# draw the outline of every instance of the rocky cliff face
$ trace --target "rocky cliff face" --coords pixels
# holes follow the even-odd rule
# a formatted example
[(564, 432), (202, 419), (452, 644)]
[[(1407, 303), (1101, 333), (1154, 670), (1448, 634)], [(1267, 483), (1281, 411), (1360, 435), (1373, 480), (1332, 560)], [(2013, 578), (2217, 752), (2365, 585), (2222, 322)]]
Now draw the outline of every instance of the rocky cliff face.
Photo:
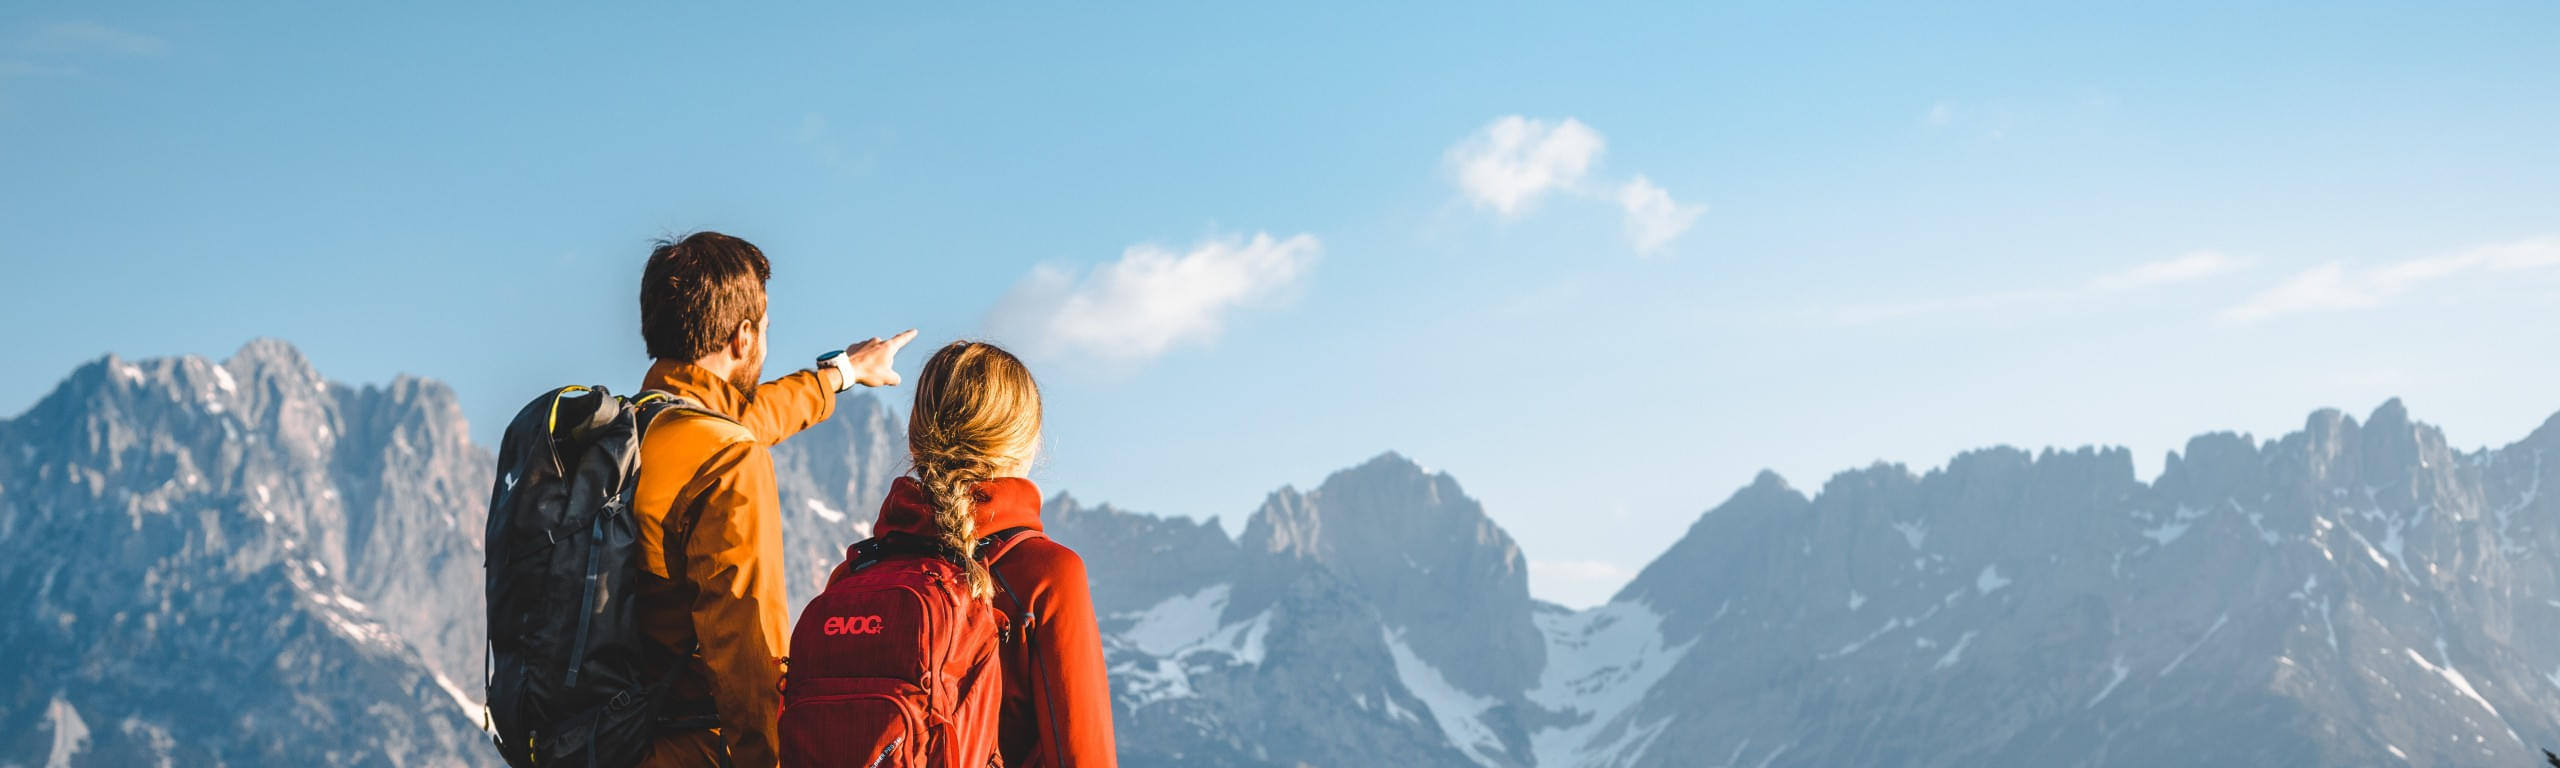
[(784, 441), (772, 451), (782, 509), (785, 537), (788, 598), (796, 621), (798, 608), (823, 590), (825, 578), (842, 559), (848, 545), (867, 537), (890, 482), (908, 468), (904, 426), (873, 394), (857, 392), (840, 396), (834, 417)]
[(1275, 492), (1249, 523), (1241, 544), (1246, 550), (1322, 567), (1339, 575), (1377, 607), (1389, 630), (1448, 675), (1451, 683), (1473, 694), (1496, 695), (1525, 689), (1543, 665), (1544, 647), (1532, 622), (1525, 561), (1515, 542), (1447, 474), (1430, 472), (1392, 452), (1328, 477), (1318, 489), (1302, 494), (1290, 488)]
[[(1148, 515), (1055, 495), (1043, 513), (1053, 536), (1085, 556), (1105, 634), (1124, 764), (1135, 766), (2256, 765), (2529, 764), (2560, 731), (2560, 504), (2539, 492), (2560, 458), (2560, 418), (2514, 446), (2462, 452), (2391, 402), (2360, 421), (2330, 410), (2271, 442), (2228, 433), (2197, 437), (2145, 483), (2123, 450), (1975, 450), (1925, 473), (1887, 464), (1841, 473), (1810, 495), (1767, 473), (1707, 513), (1609, 604), (1575, 612), (1528, 598), (1519, 548), (1451, 478), (1389, 453), (1304, 490), (1280, 488), (1232, 539), (1217, 523)], [(476, 728), (480, 635), (479, 532), (490, 458), (468, 444), (450, 391), (419, 378), (359, 389), (326, 382), (284, 344), (256, 342), (226, 361), (105, 359), (82, 367), (30, 412), (0, 423), (0, 587), (17, 621), (0, 623), (0, 650), (31, 661), (0, 701), (0, 764), (485, 764), (495, 760)], [(903, 458), (903, 431), (876, 399), (851, 395), (831, 420), (776, 449), (796, 604), (868, 527)]]
[(418, 378), (358, 389), (327, 383), (288, 345), (261, 340), (219, 364), (194, 357), (132, 362), (109, 357), (82, 367), (28, 413), (0, 424), (0, 538), (12, 544), (0, 575), (15, 621), (0, 622), (0, 649), (26, 662), (0, 702), (0, 759), (33, 763), (78, 755), (85, 764), (469, 764), (494, 762), (476, 725), (480, 643), (478, 508), (487, 489), (491, 458), (470, 445), (451, 391)]
[(2460, 453), (2392, 401), (2361, 422), (2332, 410), (2315, 413), (2301, 431), (2264, 443), (2231, 433), (2196, 437), (2153, 484), (2136, 480), (2122, 451), (1975, 451), (1925, 475), (1886, 465), (1838, 475), (1810, 499), (1768, 476), (1705, 516), (1610, 607), (1660, 617), (1662, 645), (1683, 649), (1666, 675), (1610, 725), (1642, 736), (1631, 765), (1688, 765), (1695, 754), (1748, 764), (2075, 765), (2531, 764), (2542, 745), (2560, 744), (2560, 625), (2554, 503), (2538, 494), (2560, 424), (2506, 448)]

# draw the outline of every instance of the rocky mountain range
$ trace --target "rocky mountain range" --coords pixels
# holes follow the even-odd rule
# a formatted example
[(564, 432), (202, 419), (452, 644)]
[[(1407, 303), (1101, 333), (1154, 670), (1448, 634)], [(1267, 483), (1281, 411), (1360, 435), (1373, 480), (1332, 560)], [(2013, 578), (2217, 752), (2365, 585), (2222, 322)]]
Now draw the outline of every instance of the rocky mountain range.
[[(1887, 464), (1839, 473), (1810, 495), (1767, 473), (1705, 513), (1607, 605), (1574, 611), (1530, 598), (1521, 548), (1452, 478), (1390, 452), (1312, 487), (1275, 490), (1235, 536), (1212, 519), (1150, 515), (1053, 495), (1043, 514), (1053, 536), (1084, 554), (1104, 626), (1123, 761), (1129, 766), (2326, 765), (2531, 765), (2560, 735), (2560, 509), (2538, 492), (2560, 451), (2560, 418), (2509, 447), (2460, 451), (2391, 401), (2361, 420), (2328, 409), (2272, 441), (2225, 433), (2196, 437), (2146, 483), (2124, 450), (1975, 450), (1925, 472)], [(487, 452), (471, 444), (450, 389), (420, 378), (361, 388), (326, 382), (287, 344), (260, 340), (220, 363), (194, 358), (93, 361), (0, 430), (0, 582), (19, 620), (0, 625), (0, 650), (31, 662), (0, 695), (0, 765), (495, 764), (479, 730), (479, 529), (492, 469)], [(852, 394), (833, 419), (777, 447), (794, 603), (804, 600), (868, 522), (903, 460), (903, 427), (876, 398)]]
[(54, 765), (488, 764), (495, 758), (475, 721), (481, 635), (479, 530), (492, 467), (488, 453), (470, 444), (454, 394), (440, 383), (404, 377), (386, 386), (354, 388), (324, 380), (287, 344), (260, 340), (219, 364), (196, 358), (127, 361), (111, 356), (82, 366), (28, 412), (0, 423), (0, 539), (9, 543), (0, 576), (10, 620), (0, 623), (0, 651), (20, 662), (0, 701), (0, 763)]

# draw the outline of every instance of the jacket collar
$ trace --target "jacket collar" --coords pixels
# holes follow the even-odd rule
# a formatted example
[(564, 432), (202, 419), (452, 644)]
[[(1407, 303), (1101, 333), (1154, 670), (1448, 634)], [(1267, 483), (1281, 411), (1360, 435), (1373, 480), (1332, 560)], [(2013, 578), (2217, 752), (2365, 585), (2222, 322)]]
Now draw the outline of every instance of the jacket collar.
[[(1025, 478), (1007, 477), (982, 481), (975, 486), (972, 513), (978, 535), (983, 536), (1019, 526), (1040, 531), (1041, 496), (1036, 484)], [(940, 532), (933, 520), (931, 497), (913, 477), (899, 477), (894, 482), (873, 529), (875, 535), (896, 532), (931, 536)]]
[(663, 391), (687, 399), (704, 408), (727, 416), (734, 420), (741, 417), (753, 395), (741, 391), (727, 381), (707, 370), (688, 362), (662, 359), (654, 362), (644, 380), (641, 389)]

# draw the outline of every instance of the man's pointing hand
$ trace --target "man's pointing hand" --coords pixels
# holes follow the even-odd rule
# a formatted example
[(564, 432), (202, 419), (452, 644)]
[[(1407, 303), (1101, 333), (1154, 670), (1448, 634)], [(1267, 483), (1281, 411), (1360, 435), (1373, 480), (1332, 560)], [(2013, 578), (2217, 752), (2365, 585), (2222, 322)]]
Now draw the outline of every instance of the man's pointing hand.
[(845, 350), (846, 370), (851, 374), (853, 383), (870, 387), (897, 386), (902, 379), (892, 366), (897, 352), (915, 338), (917, 331), (909, 329), (885, 340), (875, 337), (850, 345)]

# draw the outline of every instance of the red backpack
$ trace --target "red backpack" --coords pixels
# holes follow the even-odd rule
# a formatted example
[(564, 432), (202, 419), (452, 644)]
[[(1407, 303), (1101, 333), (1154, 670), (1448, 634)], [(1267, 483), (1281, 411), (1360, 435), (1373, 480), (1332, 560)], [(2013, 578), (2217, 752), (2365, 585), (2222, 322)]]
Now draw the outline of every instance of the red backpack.
[(1005, 619), (985, 601), (968, 599), (962, 565), (926, 537), (893, 532), (853, 544), (825, 590), (805, 607), (791, 637), (791, 651), (779, 719), (780, 763), (786, 768), (805, 766), (860, 766), (866, 768), (981, 768), (999, 764), (997, 737), (1003, 682), (997, 650)]

